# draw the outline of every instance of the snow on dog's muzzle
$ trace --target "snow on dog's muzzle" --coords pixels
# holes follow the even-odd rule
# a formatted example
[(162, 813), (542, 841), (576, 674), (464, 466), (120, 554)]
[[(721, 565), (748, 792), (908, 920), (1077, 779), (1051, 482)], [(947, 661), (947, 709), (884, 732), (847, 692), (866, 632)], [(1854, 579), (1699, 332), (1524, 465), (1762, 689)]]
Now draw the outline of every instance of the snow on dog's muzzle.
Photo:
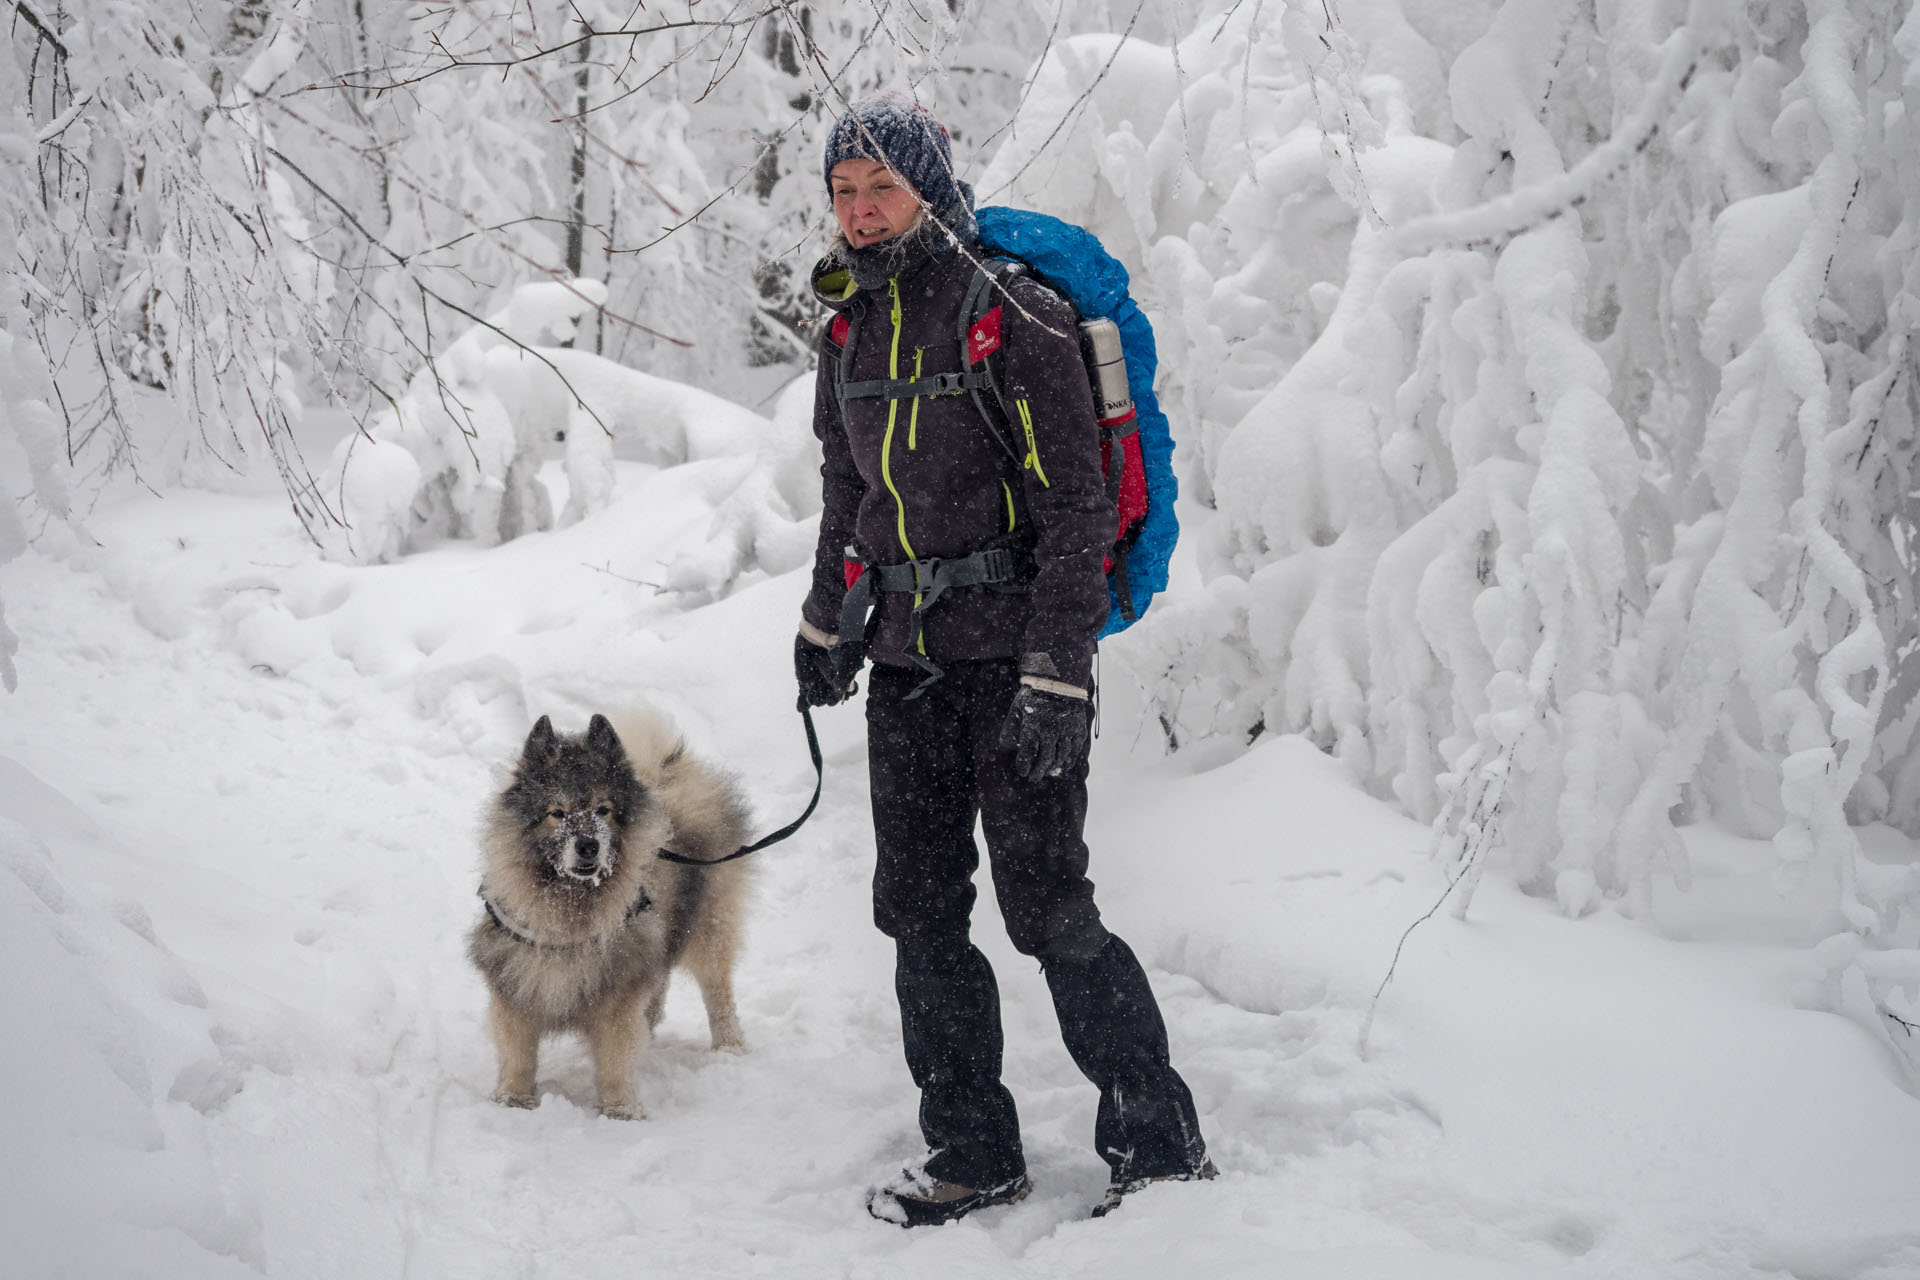
[(569, 842), (562, 869), (565, 874), (579, 880), (596, 880), (604, 874), (606, 869), (602, 864), (601, 855), (602, 846), (600, 840), (593, 836), (579, 836)]

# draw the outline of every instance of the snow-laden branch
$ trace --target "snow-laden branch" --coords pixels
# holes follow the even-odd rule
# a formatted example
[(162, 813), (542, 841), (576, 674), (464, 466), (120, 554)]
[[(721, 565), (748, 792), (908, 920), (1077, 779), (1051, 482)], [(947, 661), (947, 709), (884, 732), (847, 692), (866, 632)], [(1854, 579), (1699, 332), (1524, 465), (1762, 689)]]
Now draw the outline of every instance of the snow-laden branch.
[(310, 19), (311, 0), (295, 0), (276, 30), (239, 78), (238, 89), (254, 98), (264, 96), (272, 86), (291, 70), (304, 51)]
[(35, 136), (36, 145), (46, 146), (61, 136), (85, 111), (94, 102), (94, 94), (88, 93), (79, 97), (65, 110)]
[(69, 52), (52, 22), (41, 15), (29, 0), (10, 0), (14, 7), (29, 26), (33, 27), (40, 37), (49, 43), (60, 57), (65, 58), (69, 56)]
[(1663, 120), (1670, 116), (1695, 74), (1705, 50), (1709, 26), (1702, 11), (1716, 0), (1695, 0), (1687, 21), (1667, 38), (1659, 67), (1633, 110), (1604, 142), (1569, 170), (1503, 196), (1466, 209), (1426, 216), (1407, 223), (1398, 231), (1398, 246), (1411, 256), (1444, 247), (1464, 247), (1501, 243), (1578, 208), (1652, 142)]

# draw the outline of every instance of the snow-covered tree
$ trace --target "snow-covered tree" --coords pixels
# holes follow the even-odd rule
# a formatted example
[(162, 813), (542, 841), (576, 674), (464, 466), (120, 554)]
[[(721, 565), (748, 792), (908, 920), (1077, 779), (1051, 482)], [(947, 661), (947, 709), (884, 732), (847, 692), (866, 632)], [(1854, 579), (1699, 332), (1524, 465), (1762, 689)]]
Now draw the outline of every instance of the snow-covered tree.
[(1063, 133), (1065, 173), (1030, 192), (1121, 244), (1150, 291), (1201, 497), (1218, 507), (1200, 550), (1206, 590), (1156, 612), (1121, 649), (1150, 685), (1170, 734), (1304, 732), (1435, 829), (1464, 888), (1492, 858), (1575, 914), (1609, 898), (1643, 909), (1659, 875), (1688, 882), (1675, 823), (1710, 815), (1740, 832), (1774, 837), (1783, 877), (1818, 877), (1835, 928), (1897, 949), (1849, 953), (1884, 993), (1910, 963), (1919, 928), (1920, 871), (1866, 859), (1854, 827), (1878, 819), (1915, 831), (1913, 526), (1915, 190), (1911, 128), (1920, 22), (1900, 3), (1349, 3), (1226, 14), (1169, 48), (1089, 36), (1054, 51), (991, 174), (1012, 183)]

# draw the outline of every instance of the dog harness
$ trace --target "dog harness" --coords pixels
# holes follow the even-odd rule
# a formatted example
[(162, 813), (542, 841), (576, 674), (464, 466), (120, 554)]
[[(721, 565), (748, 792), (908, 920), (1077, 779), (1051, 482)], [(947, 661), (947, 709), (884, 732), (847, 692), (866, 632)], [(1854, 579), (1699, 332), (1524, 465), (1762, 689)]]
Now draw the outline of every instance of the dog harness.
[[(569, 950), (602, 940), (593, 938), (567, 943), (543, 942), (523, 925), (512, 920), (486, 893), (484, 887), (478, 891), (488, 917), (507, 934), (523, 944), (546, 950)], [(643, 888), (621, 922), (623, 926), (653, 907), (652, 900)]]

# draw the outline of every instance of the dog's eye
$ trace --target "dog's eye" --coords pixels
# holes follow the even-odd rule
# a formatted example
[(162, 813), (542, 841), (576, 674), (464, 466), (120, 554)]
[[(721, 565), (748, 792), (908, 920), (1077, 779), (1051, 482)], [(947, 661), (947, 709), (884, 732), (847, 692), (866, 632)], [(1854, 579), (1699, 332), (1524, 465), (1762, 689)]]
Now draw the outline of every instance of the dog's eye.
[(609, 816), (612, 811), (610, 806), (604, 804), (595, 809), (596, 816), (605, 817)]
[(555, 820), (562, 820), (565, 816), (565, 811), (557, 807), (549, 810), (547, 816)]

